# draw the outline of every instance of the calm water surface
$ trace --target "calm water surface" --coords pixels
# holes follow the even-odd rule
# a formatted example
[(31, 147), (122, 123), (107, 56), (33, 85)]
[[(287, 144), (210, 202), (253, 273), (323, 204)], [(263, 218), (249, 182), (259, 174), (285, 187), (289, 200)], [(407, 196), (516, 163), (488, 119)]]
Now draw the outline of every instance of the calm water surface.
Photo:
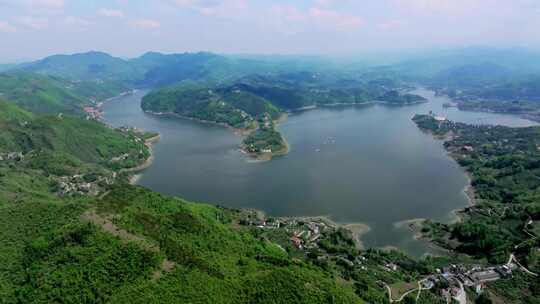
[(416, 257), (433, 250), (424, 241), (415, 241), (407, 228), (399, 225), (403, 221), (419, 218), (430, 218), (441, 221), (452, 221), (452, 210), (466, 206), (469, 202), (463, 191), (468, 179), (457, 164), (446, 155), (441, 142), (420, 131), (410, 119), (416, 113), (427, 113), (431, 110), (452, 120), (478, 124), (501, 124), (513, 126), (527, 126), (535, 123), (514, 116), (460, 111), (454, 108), (444, 110), (441, 105), (448, 100), (443, 97), (436, 97), (429, 90), (416, 91), (429, 99), (430, 103), (401, 107), (376, 105), (323, 108), (293, 114), (278, 127), (291, 145), (291, 153), (268, 162), (253, 162), (237, 150), (242, 138), (226, 128), (175, 118), (157, 117), (143, 113), (139, 105), (145, 90), (113, 100), (105, 106), (105, 121), (115, 126), (129, 125), (161, 133), (161, 141), (154, 146), (155, 162), (142, 176), (138, 184), (166, 194), (177, 195), (192, 201), (205, 202), (240, 208), (257, 208), (275, 216), (327, 215), (338, 223), (367, 223), (372, 229), (361, 240), (370, 247), (397, 247)]

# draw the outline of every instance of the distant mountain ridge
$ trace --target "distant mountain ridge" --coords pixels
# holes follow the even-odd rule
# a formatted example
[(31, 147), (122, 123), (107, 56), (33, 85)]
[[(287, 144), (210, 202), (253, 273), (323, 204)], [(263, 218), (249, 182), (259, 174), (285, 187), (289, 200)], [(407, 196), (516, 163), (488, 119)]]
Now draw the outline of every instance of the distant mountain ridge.
[(40, 60), (15, 66), (11, 69), (60, 77), (73, 80), (86, 80), (119, 81), (134, 85), (165, 85), (188, 79), (198, 80), (202, 77), (208, 77), (211, 72), (208, 66), (211, 62), (215, 71), (218, 66), (232, 66), (232, 61), (221, 56), (209, 53), (195, 53), (173, 54), (168, 55), (154, 52), (144, 54), (140, 57), (132, 59), (124, 59), (112, 56), (103, 52), (93, 51), (68, 55), (53, 55)]

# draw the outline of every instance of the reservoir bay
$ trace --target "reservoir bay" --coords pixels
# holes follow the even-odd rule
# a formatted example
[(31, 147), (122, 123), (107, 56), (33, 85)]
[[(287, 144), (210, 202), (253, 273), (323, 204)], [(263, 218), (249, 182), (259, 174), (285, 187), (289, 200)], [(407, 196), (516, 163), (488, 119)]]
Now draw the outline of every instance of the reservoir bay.
[(516, 116), (488, 113), (459, 111), (455, 108), (444, 109), (441, 104), (450, 101), (446, 98), (435, 96), (433, 92), (421, 89), (414, 92), (428, 98), (429, 102), (410, 106), (388, 106), (375, 104), (358, 106), (325, 107), (291, 114), (278, 128), (291, 146), (290, 153), (267, 162), (255, 162), (238, 150), (242, 138), (230, 129), (184, 119), (146, 114), (140, 109), (140, 100), (148, 91), (141, 91), (114, 99), (105, 105), (105, 121), (112, 126), (134, 126), (145, 130), (159, 132), (162, 139), (153, 147), (155, 159), (152, 165), (143, 172), (138, 184), (165, 194), (174, 195), (193, 201), (211, 203), (229, 207), (260, 209), (273, 216), (327, 216), (340, 224), (365, 223), (372, 229), (360, 239), (366, 247), (395, 247), (417, 257), (427, 253), (438, 253), (427, 242), (415, 240), (403, 221), (419, 218), (427, 218), (447, 222), (454, 219), (452, 211), (468, 205), (468, 199), (463, 191), (468, 183), (467, 177), (461, 168), (446, 154), (441, 141), (421, 132), (411, 120), (415, 113), (425, 114), (431, 111), (455, 121), (477, 124), (500, 124), (518, 127), (536, 124)]

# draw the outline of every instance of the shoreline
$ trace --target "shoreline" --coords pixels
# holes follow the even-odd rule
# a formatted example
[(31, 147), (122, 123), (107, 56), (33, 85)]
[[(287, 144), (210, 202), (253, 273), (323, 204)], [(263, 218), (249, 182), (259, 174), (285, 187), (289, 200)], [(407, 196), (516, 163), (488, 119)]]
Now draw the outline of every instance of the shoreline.
[(465, 109), (460, 106), (465, 103), (464, 101), (459, 99), (453, 98), (446, 94), (439, 94), (436, 90), (427, 89), (427, 90), (435, 92), (435, 97), (444, 97), (448, 99), (452, 102), (454, 108), (458, 109), (459, 111), (468, 112), (486, 113), (497, 114), (503, 115), (516, 116), (520, 118), (537, 124), (540, 123), (540, 112), (529, 112), (515, 113), (499, 111), (494, 110), (487, 108), (481, 108), (483, 107), (475, 108)]
[[(284, 136), (278, 131), (280, 134), (284, 145), (284, 149), (277, 151), (269, 153), (263, 153), (259, 154), (255, 153), (251, 153), (244, 150), (242, 146), (240, 148), (240, 152), (247, 155), (253, 159), (252, 163), (255, 163), (271, 161), (273, 157), (277, 157), (287, 155), (290, 151), (290, 145)], [(286, 121), (288, 118), (288, 113), (282, 113), (278, 119), (274, 120), (274, 130), (278, 129), (279, 124)]]
[[(277, 219), (286, 219), (290, 220), (292, 219), (300, 221), (320, 221), (324, 223), (328, 226), (336, 229), (338, 228), (342, 228), (350, 232), (351, 232), (353, 240), (354, 240), (358, 249), (362, 250), (366, 250), (367, 248), (361, 239), (364, 235), (371, 231), (371, 227), (367, 224), (362, 222), (348, 223), (337, 223), (328, 216), (285, 216), (281, 217), (274, 217)], [(251, 209), (245, 209), (255, 211), (263, 216), (267, 216), (264, 211)]]
[(182, 115), (177, 113), (171, 112), (157, 112), (142, 110), (144, 113), (157, 116), (164, 117), (172, 117), (177, 118), (184, 119), (201, 123), (206, 124), (224, 127), (228, 129), (230, 129), (236, 134), (243, 134), (246, 132), (251, 132), (254, 130), (250, 129), (236, 128), (229, 125), (225, 123), (223, 123), (212, 121), (204, 120), (192, 117)]
[[(412, 234), (412, 238), (416, 241), (423, 241), (427, 242), (427, 246), (432, 249), (439, 251), (445, 254), (451, 254), (452, 250), (444, 247), (439, 244), (432, 238), (424, 235), (421, 230), (428, 219), (424, 218), (414, 218), (416, 219), (402, 220), (404, 221), (395, 222), (394, 225), (397, 228), (402, 229), (406, 229)], [(431, 255), (431, 253), (423, 253), (426, 254)]]
[[(343, 228), (351, 232), (353, 238), (359, 249), (365, 250), (367, 248), (361, 239), (373, 229), (370, 226), (362, 222), (354, 223), (346, 223), (338, 224), (333, 221), (327, 216), (301, 216), (299, 217), (278, 217), (283, 218), (305, 220), (313, 219), (320, 220), (336, 228)], [(216, 125), (230, 129), (236, 134), (243, 136), (257, 130), (255, 129), (243, 129), (235, 128), (226, 124), (211, 121), (207, 121), (181, 115), (174, 113), (157, 113), (149, 111), (142, 111), (151, 115), (176, 117), (182, 119), (186, 119), (202, 123)], [(159, 140), (160, 136), (159, 134), (156, 136), (145, 140), (145, 144), (147, 144), (150, 150), (150, 155), (143, 163), (136, 167), (127, 169), (123, 172), (137, 173), (151, 166), (154, 160), (152, 148), (152, 144)], [(329, 105), (323, 105), (320, 107), (345, 106), (363, 106), (375, 104), (392, 105), (386, 102), (380, 102), (375, 101), (366, 103), (342, 104), (338, 103)], [(268, 161), (272, 159), (272, 156), (278, 156), (287, 154), (290, 150), (289, 144), (285, 138), (283, 138), (285, 145), (284, 151), (275, 152), (266, 160), (261, 160), (256, 158), (252, 161)], [(413, 233), (414, 240), (427, 240), (430, 245), (438, 249), (445, 249), (439, 246), (430, 239), (417, 237), (412, 228), (410, 228)], [(275, 129), (281, 123), (287, 120), (289, 112), (283, 113), (279, 118), (275, 120)], [(129, 177), (130, 184), (136, 184), (141, 177), (141, 174), (134, 174)], [(404, 220), (405, 223), (411, 224), (425, 221), (425, 219)], [(426, 103), (423, 101), (397, 106), (405, 106)], [(309, 109), (316, 109), (316, 106)]]
[(153, 151), (153, 145), (161, 139), (161, 135), (157, 133), (157, 135), (152, 137), (145, 140), (145, 145), (148, 147), (150, 155), (147, 159), (137, 166), (132, 168), (125, 168), (120, 170), (119, 173), (132, 173), (128, 178), (130, 184), (135, 185), (142, 176), (141, 174), (136, 174), (148, 168), (154, 163), (155, 157)]
[(437, 135), (432, 132), (428, 130), (424, 130), (418, 127), (420, 131), (431, 136), (436, 140), (441, 141), (446, 155), (454, 162), (463, 173), (468, 181), (462, 190), (462, 194), (463, 192), (467, 198), (467, 205), (451, 210), (449, 214), (454, 218), (449, 221), (449, 224), (457, 223), (462, 221), (463, 219), (461, 215), (467, 208), (472, 207), (476, 205), (476, 200), (474, 187), (472, 185), (472, 177), (470, 173), (463, 167), (459, 164), (454, 156), (454, 153), (444, 148), (444, 144), (445, 142), (453, 140), (456, 135), (451, 131), (443, 135)]
[(361, 223), (353, 223), (342, 225), (342, 227), (348, 230), (352, 233), (353, 238), (356, 242), (357, 244), (357, 248), (361, 250), (365, 250), (367, 248), (362, 240), (363, 236), (371, 231), (371, 227), (369, 225), (359, 222)]
[[(162, 112), (144, 111), (143, 112), (151, 115), (167, 117), (167, 116), (179, 118), (206, 124), (224, 127), (233, 131), (233, 133), (242, 137), (246, 137), (253, 132), (257, 131), (257, 128), (236, 128), (224, 123), (199, 119), (193, 117), (185, 116), (180, 114), (169, 112)], [(287, 155), (290, 151), (290, 146), (288, 142), (285, 137), (281, 136), (282, 137), (285, 148), (281, 150), (275, 152), (269, 153), (260, 153), (262, 154), (251, 153), (244, 150), (240, 144), (239, 151), (242, 153), (252, 158), (253, 162), (263, 162), (272, 160), (273, 157)], [(278, 125), (288, 119), (288, 113), (282, 113), (274, 122), (274, 129), (276, 129)]]
[(301, 107), (293, 109), (287, 110), (287, 113), (292, 113), (312, 110), (320, 108), (329, 107), (337, 107), (341, 106), (346, 107), (363, 106), (376, 105), (399, 106), (408, 106), (421, 104), (430, 102), (428, 101), (430, 100), (412, 102), (410, 103), (402, 103), (402, 104), (383, 101), (374, 100), (370, 101), (358, 103), (338, 103), (320, 104), (316, 104), (308, 106)]

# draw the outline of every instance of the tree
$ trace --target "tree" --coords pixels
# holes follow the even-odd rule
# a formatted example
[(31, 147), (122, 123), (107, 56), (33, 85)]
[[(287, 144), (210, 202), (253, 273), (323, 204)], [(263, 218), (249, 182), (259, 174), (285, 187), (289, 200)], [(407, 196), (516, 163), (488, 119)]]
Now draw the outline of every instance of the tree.
[(493, 303), (492, 301), (486, 293), (482, 293), (475, 301), (476, 304), (489, 304)]

